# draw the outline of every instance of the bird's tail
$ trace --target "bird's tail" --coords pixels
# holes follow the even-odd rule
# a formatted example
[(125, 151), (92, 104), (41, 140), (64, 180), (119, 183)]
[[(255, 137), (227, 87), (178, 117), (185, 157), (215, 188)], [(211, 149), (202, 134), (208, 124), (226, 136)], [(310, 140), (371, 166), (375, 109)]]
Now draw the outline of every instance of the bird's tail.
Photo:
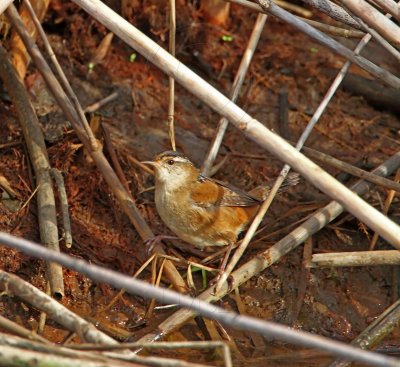
[[(265, 185), (259, 186), (249, 192), (249, 194), (260, 200), (264, 201), (268, 195), (273, 185), (273, 182), (272, 182)], [(278, 193), (282, 193), (287, 191), (290, 187), (297, 185), (300, 181), (300, 175), (297, 173), (289, 173), (285, 180), (281, 186), (278, 191)]]

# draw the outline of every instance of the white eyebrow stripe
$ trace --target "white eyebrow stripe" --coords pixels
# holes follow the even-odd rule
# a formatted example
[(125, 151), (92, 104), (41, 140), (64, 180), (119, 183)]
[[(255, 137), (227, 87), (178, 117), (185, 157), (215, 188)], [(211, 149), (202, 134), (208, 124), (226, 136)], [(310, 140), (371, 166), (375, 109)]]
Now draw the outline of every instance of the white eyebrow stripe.
[(183, 157), (175, 156), (176, 157), (169, 156), (171, 157), (165, 157), (164, 159), (168, 160), (172, 160), (176, 162), (190, 163), (190, 162), (187, 158)]

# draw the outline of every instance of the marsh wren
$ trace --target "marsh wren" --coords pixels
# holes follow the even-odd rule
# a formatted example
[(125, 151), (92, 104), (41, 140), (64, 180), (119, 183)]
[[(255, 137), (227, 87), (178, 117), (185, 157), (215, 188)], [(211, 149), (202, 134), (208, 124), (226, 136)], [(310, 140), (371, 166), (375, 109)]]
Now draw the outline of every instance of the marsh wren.
[[(263, 186), (246, 193), (226, 183), (203, 176), (190, 160), (180, 153), (173, 151), (166, 151), (156, 156), (153, 161), (142, 162), (153, 166), (155, 171), (155, 202), (158, 213), (164, 222), (179, 238), (196, 247), (201, 249), (218, 246), (233, 246), (238, 240), (240, 235), (247, 227), (255, 216), (260, 205), (269, 193), (270, 185)], [(286, 180), (286, 187), (297, 184), (299, 180), (298, 174), (294, 174)]]

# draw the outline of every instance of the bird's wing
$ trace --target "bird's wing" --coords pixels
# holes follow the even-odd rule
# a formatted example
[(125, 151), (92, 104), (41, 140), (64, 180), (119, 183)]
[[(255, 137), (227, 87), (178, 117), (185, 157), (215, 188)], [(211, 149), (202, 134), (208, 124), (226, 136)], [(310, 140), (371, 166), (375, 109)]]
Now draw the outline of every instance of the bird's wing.
[(261, 203), (258, 199), (248, 194), (233, 186), (223, 182), (203, 176), (199, 176), (199, 178), (193, 186), (191, 197), (194, 202), (199, 206), (203, 207), (222, 206), (228, 207), (237, 206), (244, 207), (257, 205)]

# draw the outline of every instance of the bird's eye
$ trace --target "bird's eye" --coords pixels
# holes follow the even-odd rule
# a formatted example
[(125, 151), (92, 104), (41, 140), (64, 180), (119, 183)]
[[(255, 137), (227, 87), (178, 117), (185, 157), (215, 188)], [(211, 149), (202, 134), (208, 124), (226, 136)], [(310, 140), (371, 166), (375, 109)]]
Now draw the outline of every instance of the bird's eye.
[(173, 165), (175, 163), (174, 160), (171, 159), (166, 162), (170, 165)]

